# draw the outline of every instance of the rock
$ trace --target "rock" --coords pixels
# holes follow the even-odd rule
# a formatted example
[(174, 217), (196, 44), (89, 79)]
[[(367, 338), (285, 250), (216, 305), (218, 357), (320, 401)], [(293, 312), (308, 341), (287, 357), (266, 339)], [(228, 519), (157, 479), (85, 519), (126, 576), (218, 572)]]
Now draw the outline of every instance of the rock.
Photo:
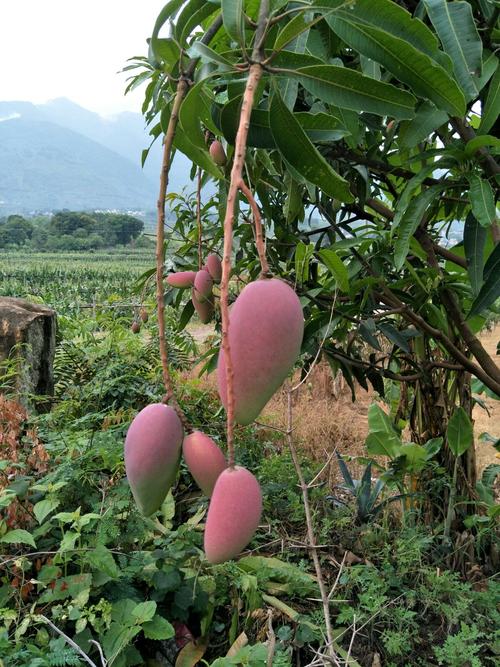
[(16, 389), (23, 404), (28, 407), (31, 395), (52, 395), (54, 388), (53, 366), (55, 349), (56, 323), (56, 312), (43, 305), (35, 304), (23, 299), (8, 297), (0, 297), (0, 363), (16, 354), (21, 361), (20, 372), (16, 381)]

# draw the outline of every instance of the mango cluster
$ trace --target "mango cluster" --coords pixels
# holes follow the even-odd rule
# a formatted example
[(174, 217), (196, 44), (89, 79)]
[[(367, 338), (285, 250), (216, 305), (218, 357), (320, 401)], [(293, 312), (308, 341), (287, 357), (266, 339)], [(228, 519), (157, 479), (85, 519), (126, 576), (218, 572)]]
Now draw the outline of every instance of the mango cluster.
[(184, 437), (182, 424), (174, 409), (163, 404), (151, 404), (138, 413), (128, 430), (125, 442), (125, 467), (132, 494), (140, 510), (146, 517), (159, 510), (176, 477), (182, 450), (187, 466), (204, 495), (212, 496), (207, 517), (205, 532), (205, 550), (208, 561), (212, 563), (221, 563), (236, 556), (249, 542), (258, 526), (262, 510), (262, 496), (258, 482), (249, 471), (239, 466), (229, 469), (223, 453), (212, 439), (198, 430)]
[(210, 254), (206, 260), (205, 266), (200, 271), (190, 271), (176, 272), (169, 275), (166, 280), (167, 284), (173, 287), (182, 289), (191, 288), (191, 299), (194, 307), (202, 323), (209, 323), (213, 317), (214, 311), (214, 302), (213, 287), (214, 283), (220, 283), (222, 275), (222, 265), (219, 257), (215, 254)]
[[(252, 473), (240, 466), (228, 467), (223, 453), (214, 441), (204, 433), (195, 431), (185, 436), (180, 419), (174, 409), (161, 403), (146, 406), (133, 420), (125, 440), (125, 461), (127, 476), (136, 502), (143, 514), (149, 515), (158, 510), (175, 478), (182, 452), (187, 466), (199, 487), (210, 500), (205, 528), (204, 545), (207, 560), (212, 563), (221, 563), (234, 557), (246, 547), (258, 527), (262, 511), (262, 494), (259, 483)], [(284, 282), (275, 278), (259, 280), (248, 284), (235, 301), (230, 311), (229, 338), (234, 381), (235, 421), (244, 425), (253, 422), (290, 372), (300, 352), (304, 325), (301, 305), (296, 293)], [(191, 288), (197, 304), (210, 304), (213, 299), (212, 284), (221, 280), (221, 264), (217, 255), (210, 255), (203, 270), (174, 273), (166, 279), (169, 284), (179, 288)], [(226, 370), (224, 353), (221, 349), (217, 371), (219, 393), (223, 405), (227, 404)]]

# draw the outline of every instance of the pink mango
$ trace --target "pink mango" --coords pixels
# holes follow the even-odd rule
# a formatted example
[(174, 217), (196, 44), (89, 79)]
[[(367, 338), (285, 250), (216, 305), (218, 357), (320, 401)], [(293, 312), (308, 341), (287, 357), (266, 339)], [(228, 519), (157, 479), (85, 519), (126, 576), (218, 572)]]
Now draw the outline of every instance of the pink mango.
[(213, 300), (201, 302), (198, 300), (196, 291), (193, 287), (191, 294), (193, 304), (196, 311), (201, 322), (205, 324), (211, 321), (214, 313), (214, 307)]
[(196, 295), (198, 301), (202, 303), (206, 301), (211, 299), (212, 294), (213, 280), (211, 276), (207, 270), (202, 269), (196, 273), (194, 281), (194, 288)]
[[(301, 304), (293, 289), (280, 279), (263, 279), (248, 284), (236, 299), (231, 310), (229, 320), (229, 339), (234, 376), (235, 414), (235, 422), (245, 426), (255, 420), (266, 404), (291, 371), (299, 355), (303, 334), (304, 322)], [(219, 395), (223, 404), (227, 409), (226, 372), (224, 352), (221, 348), (219, 355), (217, 374)]]
[(205, 268), (211, 276), (214, 282), (220, 283), (222, 276), (222, 264), (220, 258), (215, 254), (209, 254), (206, 259)]
[(184, 438), (183, 445), (183, 455), (188, 468), (191, 474), (200, 488), (206, 496), (210, 497), (217, 479), (220, 474), (227, 466), (225, 456), (215, 442), (205, 434), (199, 431), (195, 431)]
[(173, 273), (167, 276), (166, 281), (170, 286), (178, 288), (185, 288), (192, 287), (194, 284), (196, 272), (192, 271), (184, 271)]
[(209, 152), (215, 164), (219, 166), (224, 166), (227, 161), (226, 153), (221, 142), (217, 140), (212, 142), (209, 148)]
[(183, 437), (183, 427), (177, 414), (172, 407), (157, 403), (147, 406), (136, 415), (128, 430), (125, 441), (125, 465), (127, 477), (135, 500), (141, 512), (147, 516), (159, 509), (171, 486), (176, 477), (180, 456)]
[(213, 564), (221, 563), (233, 558), (241, 552), (249, 543), (258, 527), (262, 512), (262, 494), (260, 486), (253, 474), (243, 467), (237, 466), (223, 470), (217, 479), (210, 502), (206, 521), (204, 539), (204, 547), (207, 560)]

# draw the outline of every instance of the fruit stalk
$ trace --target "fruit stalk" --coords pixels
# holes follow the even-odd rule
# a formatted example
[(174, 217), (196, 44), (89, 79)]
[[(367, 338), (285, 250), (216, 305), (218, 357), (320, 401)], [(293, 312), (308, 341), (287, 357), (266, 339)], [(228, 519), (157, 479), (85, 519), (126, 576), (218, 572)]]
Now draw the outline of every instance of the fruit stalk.
[(239, 188), (247, 199), (252, 210), (255, 232), (255, 242), (261, 266), (261, 278), (270, 277), (270, 271), (266, 255), (265, 241), (263, 235), (263, 228), (261, 215), (256, 201), (249, 187), (242, 181)]
[(262, 74), (262, 68), (259, 63), (255, 63), (250, 66), (249, 73), (243, 98), (236, 141), (224, 222), (224, 232), (223, 265), (221, 288), (222, 342), (226, 364), (227, 410), (227, 434), (228, 464), (229, 468), (234, 468), (234, 438), (233, 434), (234, 420), (234, 394), (233, 371), (229, 341), (229, 284), (231, 268), (232, 236), (236, 199), (243, 183), (242, 175), (244, 164), (248, 131), (255, 93)]
[(202, 171), (199, 166), (197, 173), (197, 183), (196, 206), (196, 214), (198, 237), (198, 270), (201, 270), (203, 265), (202, 248), (202, 236), (201, 213), (201, 198), (202, 176)]
[(159, 347), (162, 370), (163, 381), (165, 389), (164, 403), (171, 402), (179, 417), (184, 424), (186, 420), (185, 416), (175, 398), (173, 391), (173, 384), (169, 369), (168, 352), (165, 331), (163, 269), (164, 271), (165, 250), (164, 246), (165, 236), (164, 226), (165, 222), (165, 204), (171, 158), (172, 147), (175, 135), (180, 107), (188, 89), (188, 82), (182, 77), (178, 83), (172, 110), (164, 141), (164, 146), (160, 180), (160, 190), (157, 205), (156, 271), (156, 294), (159, 332)]

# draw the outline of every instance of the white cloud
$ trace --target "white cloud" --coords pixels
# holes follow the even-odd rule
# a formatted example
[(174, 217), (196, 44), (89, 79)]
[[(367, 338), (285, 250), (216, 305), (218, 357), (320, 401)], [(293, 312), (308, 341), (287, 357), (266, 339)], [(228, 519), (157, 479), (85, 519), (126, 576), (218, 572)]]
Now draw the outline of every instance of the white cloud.
[(127, 110), (140, 112), (143, 89), (123, 97), (126, 75), (117, 73), (126, 63), (128, 57), (147, 54), (146, 38), (150, 36), (156, 18), (166, 0), (86, 0), (82, 2), (67, 0), (0, 0), (0, 51), (1, 75), (0, 100), (25, 100), (39, 103), (58, 97), (67, 97), (86, 108), (106, 114)]

